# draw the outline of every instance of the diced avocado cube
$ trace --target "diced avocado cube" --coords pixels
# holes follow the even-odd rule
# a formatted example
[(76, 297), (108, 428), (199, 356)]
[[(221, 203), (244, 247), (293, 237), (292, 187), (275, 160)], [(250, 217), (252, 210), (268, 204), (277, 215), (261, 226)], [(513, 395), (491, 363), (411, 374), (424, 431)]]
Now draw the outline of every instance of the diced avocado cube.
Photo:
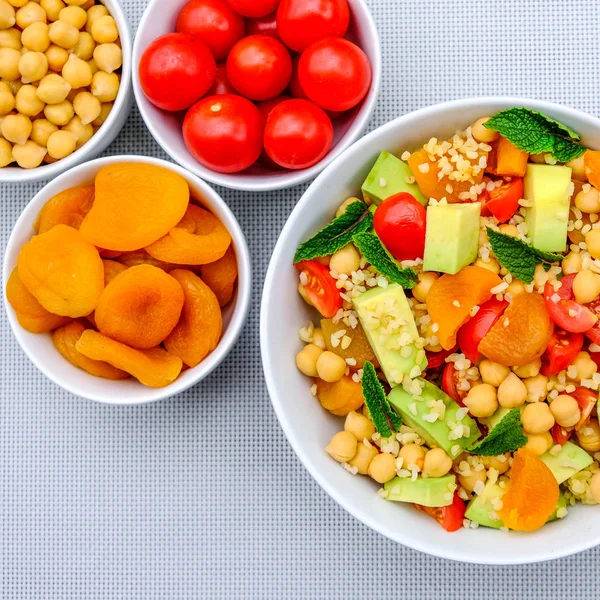
[(489, 482), (485, 486), (481, 495), (474, 497), (469, 503), (465, 513), (465, 517), (479, 524), (479, 525), (498, 529), (503, 527), (503, 523), (493, 506), (492, 502), (494, 498), (501, 499), (506, 492), (498, 484)]
[(552, 472), (556, 478), (558, 483), (562, 483), (591, 464), (594, 460), (582, 448), (568, 441), (558, 454), (554, 455), (549, 451), (542, 455), (540, 458)]
[(571, 179), (572, 168), (559, 165), (529, 164), (524, 181), (524, 198), (533, 205), (526, 209), (525, 221), (528, 229), (527, 235), (531, 240), (533, 247), (542, 251), (555, 252), (565, 252), (567, 241), (567, 228), (572, 190)]
[[(441, 447), (450, 457), (455, 458), (479, 439), (480, 433), (476, 423), (466, 414), (459, 420), (456, 412), (461, 408), (454, 400), (433, 384), (423, 379), (418, 379), (424, 385), (420, 398), (416, 399), (401, 386), (394, 387), (388, 396), (388, 401), (402, 416), (405, 423), (413, 429), (430, 445)], [(442, 419), (435, 419), (431, 416), (433, 403), (441, 400), (445, 406), (445, 413)]]
[(384, 288), (373, 288), (354, 299), (354, 307), (358, 314), (363, 329), (386, 377), (391, 386), (401, 383), (405, 374), (415, 379), (427, 366), (425, 351), (416, 347), (414, 343), (419, 336), (414, 317), (402, 287), (397, 284), (391, 284)]
[(480, 225), (480, 203), (466, 203), (464, 204), (452, 204), (432, 206), (427, 206), (426, 227), (426, 236), (423, 267), (425, 271), (436, 271), (445, 273), (454, 274), (477, 258), (479, 241)]
[(409, 193), (415, 197), (415, 199), (425, 206), (427, 204), (427, 200), (416, 183), (408, 183), (406, 180), (412, 177), (412, 173), (408, 164), (387, 151), (382, 151), (362, 186), (362, 192), (365, 199), (370, 198), (375, 204), (379, 204), (384, 200), (398, 193), (405, 192)]
[(401, 478), (397, 477), (385, 484), (384, 488), (388, 493), (386, 499), (392, 501), (412, 503), (430, 507), (443, 507), (452, 504), (454, 492), (456, 488), (456, 478), (453, 474), (437, 478), (418, 478), (414, 481), (410, 478)]

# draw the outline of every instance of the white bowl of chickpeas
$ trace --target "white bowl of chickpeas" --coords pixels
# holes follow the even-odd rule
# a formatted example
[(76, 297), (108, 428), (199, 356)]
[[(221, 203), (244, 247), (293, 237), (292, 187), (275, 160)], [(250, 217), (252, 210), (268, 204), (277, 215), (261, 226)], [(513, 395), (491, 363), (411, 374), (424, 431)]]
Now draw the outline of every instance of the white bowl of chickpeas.
[(124, 12), (118, 0), (0, 0), (0, 182), (24, 182), (50, 179), (72, 167), (101, 153), (115, 138), (124, 124), (132, 104), (131, 79), (131, 32)]
[(350, 412), (347, 418), (356, 417), (357, 423), (350, 423), (326, 411), (311, 393), (311, 379), (302, 374), (296, 364), (296, 356), (307, 347), (302, 340), (309, 321), (313, 321), (318, 329), (318, 313), (306, 304), (298, 293), (298, 270), (294, 268), (294, 257), (298, 247), (329, 222), (344, 201), (360, 194), (361, 185), (382, 149), (400, 156), (403, 151), (416, 149), (432, 137), (445, 139), (483, 118), (508, 108), (520, 106), (539, 111), (581, 133), (583, 145), (591, 149), (600, 149), (600, 120), (579, 111), (544, 102), (514, 98), (482, 98), (455, 101), (423, 109), (401, 117), (372, 132), (343, 153), (310, 186), (299, 201), (287, 222), (272, 255), (265, 281), (261, 310), (261, 351), (267, 386), (280, 423), (291, 445), (310, 473), (330, 496), (355, 517), (376, 531), (399, 543), (435, 556), (465, 562), (487, 564), (521, 564), (560, 558), (600, 544), (600, 513), (596, 508), (580, 505), (569, 507), (568, 516), (533, 532), (501, 531), (486, 527), (464, 528), (449, 534), (431, 517), (407, 504), (386, 501), (376, 495), (380, 485), (368, 476), (352, 476), (333, 459), (342, 434), (352, 433), (362, 424), (357, 420), (364, 415)]

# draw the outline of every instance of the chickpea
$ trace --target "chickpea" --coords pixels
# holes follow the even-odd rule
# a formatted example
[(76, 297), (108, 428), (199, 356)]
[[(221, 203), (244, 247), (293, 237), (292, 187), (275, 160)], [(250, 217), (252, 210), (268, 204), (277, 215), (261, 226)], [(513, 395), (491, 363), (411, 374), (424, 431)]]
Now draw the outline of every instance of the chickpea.
[(359, 474), (364, 475), (368, 474), (369, 467), (374, 458), (378, 455), (377, 449), (373, 446), (368, 447), (363, 443), (359, 443), (357, 446), (357, 451), (353, 458), (348, 461), (349, 466), (357, 468)]
[(35, 22), (27, 27), (22, 33), (21, 39), (23, 46), (32, 51), (37, 52), (45, 52), (50, 45), (50, 40), (48, 34), (48, 27), (46, 23), (40, 22)]
[(71, 87), (59, 74), (47, 74), (41, 81), (37, 89), (37, 97), (42, 101), (48, 104), (57, 104), (63, 102), (67, 97), (71, 88)]
[(425, 453), (423, 468), (423, 473), (430, 477), (441, 477), (447, 474), (451, 469), (453, 464), (452, 460), (442, 448), (434, 448)]
[(60, 130), (51, 134), (48, 139), (48, 147), (47, 145), (48, 154), (54, 158), (61, 159), (73, 153), (76, 147), (77, 139), (76, 135), (69, 131), (64, 130)]
[(6, 84), (10, 89), (12, 93), (12, 94), (16, 96), (17, 91), (23, 86), (23, 83), (19, 80), (14, 81), (6, 80), (1, 80), (1, 82)]
[(99, 69), (94, 59), (93, 58), (87, 61), (87, 62), (93, 74), (97, 73), (99, 70)]
[(521, 406), (524, 404), (527, 397), (527, 388), (521, 379), (514, 373), (510, 373), (500, 385), (497, 392), (498, 402), (503, 408), (513, 408)]
[(519, 234), (518, 230), (516, 226), (511, 224), (502, 224), (504, 225), (500, 225), (499, 230), (502, 234), (514, 237), (517, 237)]
[(59, 19), (65, 21), (69, 23), (79, 30), (84, 26), (87, 20), (87, 12), (78, 6), (71, 5), (64, 8), (60, 11), (59, 15)]
[(317, 370), (316, 368), (317, 360), (324, 350), (312, 344), (308, 344), (296, 355), (296, 366), (302, 373), (310, 377), (317, 377)]
[(541, 402), (536, 403), (531, 403), (526, 406), (521, 415), (521, 420), (524, 430), (529, 434), (540, 434), (549, 431), (555, 423), (555, 420), (547, 403)]
[(87, 14), (86, 31), (91, 34), (91, 28), (93, 24), (97, 19), (101, 17), (109, 14), (105, 6), (101, 4), (96, 4), (87, 10)]
[(101, 112), (98, 118), (93, 121), (92, 124), (94, 127), (98, 127), (102, 126), (108, 117), (113, 107), (113, 102), (101, 103)]
[(84, 61), (79, 58), (74, 54), (71, 54), (67, 62), (62, 69), (62, 77), (71, 85), (72, 89), (87, 87), (92, 83), (92, 74), (90, 66)]
[(45, 117), (52, 123), (59, 126), (64, 126), (74, 117), (74, 110), (72, 105), (69, 101), (64, 101), (57, 104), (46, 105), (44, 112)]
[(114, 101), (117, 95), (119, 87), (119, 79), (115, 73), (108, 73), (101, 71), (99, 71), (93, 75), (91, 91), (93, 95), (97, 97), (102, 103)]
[(478, 471), (472, 470), (472, 475), (458, 475), (458, 482), (468, 493), (472, 493), (474, 489), (476, 484), (480, 481), (485, 484), (487, 477), (486, 469), (482, 469), (484, 470)]
[(73, 133), (77, 137), (76, 148), (79, 148), (92, 138), (94, 131), (92, 124), (83, 124), (79, 116), (74, 116), (67, 125), (63, 127), (63, 130)]
[(357, 452), (358, 443), (356, 438), (350, 433), (346, 431), (342, 431), (335, 434), (326, 448), (326, 452), (335, 460), (341, 463), (350, 461), (354, 457)]
[(16, 23), (23, 30), (33, 23), (38, 22), (47, 23), (47, 15), (41, 6), (35, 2), (28, 2), (16, 12)]
[(352, 433), (360, 442), (364, 439), (370, 440), (372, 436), (375, 432), (375, 428), (372, 422), (368, 418), (361, 414), (354, 411), (351, 411), (346, 417), (344, 425), (344, 430)]
[(512, 369), (515, 374), (519, 377), (524, 379), (525, 378), (535, 377), (539, 374), (541, 367), (541, 359), (537, 359), (525, 365), (513, 367)]
[(592, 477), (590, 481), (590, 493), (595, 502), (600, 504), (600, 471), (597, 471)]
[(346, 210), (349, 205), (355, 202), (362, 202), (359, 198), (355, 197), (351, 197), (343, 201), (342, 203), (338, 208), (336, 212), (335, 216), (338, 217), (345, 213)]
[(517, 279), (515, 279), (510, 283), (508, 287), (505, 291), (505, 294), (511, 294), (513, 297), (526, 292), (525, 286), (523, 282)]
[(580, 253), (570, 252), (563, 260), (561, 265), (563, 272), (565, 275), (577, 273), (581, 270), (582, 266), (582, 258)]
[(545, 375), (538, 374), (537, 376), (528, 378), (523, 381), (527, 389), (527, 402), (538, 402), (546, 398), (548, 390), (548, 379)]
[(430, 290), (433, 285), (438, 278), (438, 274), (433, 272), (421, 272), (418, 276), (419, 281), (412, 289), (413, 296), (417, 301), (421, 303), (425, 303)]
[(81, 119), (84, 124), (92, 123), (97, 118), (98, 118), (101, 112), (101, 104), (95, 96), (88, 92), (79, 92), (73, 100), (73, 105), (75, 112)]
[(592, 187), (587, 191), (580, 191), (575, 197), (575, 206), (584, 213), (593, 214), (600, 213), (600, 192), (596, 187)]
[(585, 243), (586, 241), (588, 251), (593, 258), (596, 259), (600, 258), (600, 229), (593, 229), (585, 235)]
[(93, 56), (96, 64), (100, 70), (111, 73), (122, 66), (122, 51), (120, 47), (113, 43), (107, 44), (100, 44), (94, 49)]
[(597, 298), (600, 293), (600, 275), (597, 274), (588, 269), (581, 269), (576, 275), (573, 281), (573, 292), (578, 303), (585, 304), (591, 302)]
[(0, 115), (5, 115), (9, 113), (14, 109), (15, 105), (15, 97), (12, 92), (11, 88), (4, 82), (0, 82)]
[(588, 452), (596, 452), (600, 451), (600, 427), (597, 419), (592, 418), (586, 425), (579, 430), (576, 430), (576, 434), (581, 447)]
[(488, 121), (490, 117), (484, 117), (477, 120), (471, 127), (472, 134), (475, 139), (479, 142), (488, 143), (496, 141), (499, 136), (499, 132), (495, 131), (485, 128), (484, 124)]
[(61, 10), (66, 6), (62, 0), (40, 0), (40, 5), (44, 10), (47, 14), (48, 20), (53, 21), (58, 20)]
[(118, 30), (114, 18), (108, 15), (104, 15), (99, 17), (93, 21), (90, 32), (92, 36), (97, 43), (107, 43), (114, 42), (118, 37)]
[[(78, 41), (73, 50), (73, 53), (79, 58), (89, 63), (92, 58), (96, 45), (93, 39), (89, 33), (85, 32), (81, 32)], [(90, 67), (92, 69), (92, 73), (100, 69), (96, 67), (95, 71), (92, 68), (92, 64)], [(96, 64), (94, 61), (94, 65)]]
[(407, 469), (410, 467), (416, 466), (419, 472), (423, 470), (425, 455), (426, 453), (424, 448), (417, 444), (407, 444), (402, 447), (399, 452), (399, 458), (403, 458), (403, 468)]
[(464, 401), (465, 406), (469, 407), (469, 412), (476, 417), (487, 417), (492, 415), (498, 408), (498, 403), (496, 389), (492, 386), (486, 383), (482, 383), (471, 387)]
[(481, 361), (479, 366), (480, 374), (483, 382), (492, 386), (497, 387), (506, 379), (510, 373), (510, 368), (487, 359)]
[(51, 45), (45, 53), (48, 61), (49, 69), (52, 71), (57, 72), (62, 71), (63, 66), (65, 65), (69, 57), (69, 53), (63, 48), (59, 46), (55, 45)]
[(530, 451), (537, 456), (541, 456), (551, 448), (553, 444), (553, 439), (549, 432), (537, 434), (527, 434), (527, 438), (528, 440), (524, 447)]
[(500, 270), (500, 266), (497, 260), (491, 258), (487, 262), (480, 258), (475, 261), (474, 265), (488, 270), (497, 275)]
[(325, 339), (321, 328), (315, 328), (313, 331), (313, 338), (312, 343), (322, 349), (326, 349)]
[(20, 79), (21, 75), (18, 66), (21, 58), (21, 54), (19, 51), (12, 48), (0, 48), (0, 79), (13, 81)]
[(21, 38), (21, 32), (15, 28), (4, 30), (0, 30), (0, 48), (11, 48), (20, 51), (22, 47)]
[(396, 475), (395, 459), (393, 455), (388, 453), (381, 453), (374, 456), (368, 468), (368, 475), (380, 484), (384, 484), (393, 479)]
[(536, 288), (544, 287), (548, 281), (552, 281), (556, 279), (556, 277), (545, 271), (544, 267), (540, 264), (538, 264), (535, 269), (534, 274), (534, 284)]
[(577, 401), (569, 395), (565, 394), (560, 394), (550, 403), (550, 410), (556, 421), (561, 427), (572, 427), (579, 421), (581, 414)]
[(48, 70), (48, 62), (45, 54), (38, 52), (28, 52), (20, 58), (18, 65), (19, 71), (21, 74), (21, 81), (24, 83), (31, 83), (41, 80), (46, 74)]
[(318, 376), (325, 381), (331, 383), (338, 381), (343, 377), (346, 371), (347, 367), (345, 360), (335, 353), (328, 351), (324, 351), (317, 357), (316, 367)]
[(591, 379), (596, 372), (598, 368), (595, 362), (591, 358), (588, 352), (582, 351), (576, 357), (572, 364), (577, 371), (577, 375), (573, 379), (580, 382), (584, 379)]
[(32, 85), (24, 85), (18, 90), (16, 97), (16, 108), (18, 112), (27, 116), (32, 117), (37, 116), (43, 109), (46, 104), (38, 98), (36, 94), (37, 89)]
[(2, 121), (0, 128), (3, 137), (14, 144), (25, 144), (32, 130), (32, 124), (30, 120), (27, 116), (19, 114), (6, 115)]
[(0, 29), (8, 29), (14, 26), (16, 22), (16, 17), (14, 7), (9, 4), (6, 0), (0, 0)]
[(58, 131), (58, 127), (45, 119), (36, 119), (32, 124), (32, 131), (30, 137), (35, 143), (42, 147), (47, 147), (47, 142), (50, 135), (56, 131)]
[[(348, 244), (348, 245), (334, 253), (331, 258), (329, 266), (331, 270), (335, 271), (339, 274), (349, 274), (359, 269), (360, 265), (360, 256), (353, 244)], [(94, 120), (98, 115), (100, 111), (100, 104), (98, 101), (98, 113), (90, 121)]]
[(584, 155), (581, 156), (570, 161), (565, 164), (572, 169), (572, 178), (577, 180), (587, 182), (587, 177), (585, 171), (584, 159)]
[(85, 5), (87, 2), (87, 0), (64, 0), (67, 5), (72, 5), (80, 7), (81, 6)]
[(12, 152), (17, 164), (21, 167), (26, 169), (37, 168), (42, 162), (46, 154), (46, 148), (41, 147), (31, 140), (27, 140), (24, 144), (14, 144)]
[(8, 0), (9, 4), (13, 6), (14, 7), (19, 8), (25, 5), (30, 0)]
[(502, 455), (489, 457), (481, 457), (484, 464), (488, 468), (493, 468), (497, 470), (500, 475), (508, 471), (510, 467), (509, 459), (510, 457), (510, 452)]
[(49, 36), (51, 41), (55, 44), (65, 49), (70, 50), (76, 45), (79, 37), (79, 31), (74, 26), (67, 22), (59, 19), (52, 23), (49, 29)]
[(12, 154), (12, 144), (5, 139), (0, 137), (0, 167), (4, 167), (8, 165), (15, 160)]

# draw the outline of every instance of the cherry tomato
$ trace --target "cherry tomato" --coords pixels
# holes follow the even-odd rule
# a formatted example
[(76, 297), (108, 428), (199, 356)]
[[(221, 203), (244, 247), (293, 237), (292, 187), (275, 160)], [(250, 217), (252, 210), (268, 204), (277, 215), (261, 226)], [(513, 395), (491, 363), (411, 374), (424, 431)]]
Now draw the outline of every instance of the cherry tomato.
[(292, 62), (289, 53), (282, 43), (271, 37), (263, 35), (253, 35), (245, 38), (236, 43), (229, 55), (227, 61), (227, 76), (230, 82), (237, 91), (244, 96), (253, 100), (265, 100), (277, 96), (286, 88), (290, 81), (292, 72)]
[(427, 365), (426, 369), (429, 370), (437, 368), (445, 364), (445, 359), (452, 354), (458, 350), (458, 344), (449, 350), (444, 350), (437, 352), (426, 351)]
[(467, 395), (468, 391), (458, 390), (458, 375), (454, 363), (448, 363), (444, 370), (442, 378), (442, 390), (456, 402), (459, 406), (463, 407), (465, 406), (463, 400)]
[(244, 16), (252, 18), (257, 18), (266, 16), (275, 11), (279, 3), (279, 0), (227, 0), (229, 4), (235, 11)]
[[(586, 337), (593, 343), (600, 344), (600, 321), (597, 321), (592, 327), (592, 328), (585, 332)], [(600, 298), (584, 305), (587, 307), (600, 319)]]
[(248, 20), (246, 28), (247, 35), (266, 35), (272, 37), (281, 41), (277, 27), (276, 17), (277, 13), (276, 11), (272, 12), (272, 13), (262, 17)]
[(564, 370), (573, 362), (582, 348), (584, 339), (582, 333), (569, 333), (555, 328), (546, 350), (541, 358), (542, 362), (541, 373), (547, 377), (555, 375)]
[(345, 39), (335, 38), (329, 38), (313, 44), (302, 54), (298, 69), (301, 86), (311, 100), (323, 108), (332, 111), (345, 111), (359, 104), (367, 94), (371, 83), (372, 74), (370, 62), (366, 55), (359, 47)]
[(415, 504), (415, 508), (433, 517), (446, 531), (451, 532), (457, 531), (463, 527), (463, 522), (466, 509), (466, 505), (455, 491), (451, 505), (444, 507), (428, 507)]
[(350, 14), (347, 0), (281, 0), (277, 14), (277, 23), (281, 38), (287, 46), (298, 52), (302, 52), (313, 43), (331, 37), (344, 37), (349, 25)]
[(485, 205), (487, 209), (500, 223), (506, 222), (516, 213), (519, 208), (519, 201), (523, 196), (523, 179), (519, 177), (515, 177), (509, 182), (505, 182), (499, 187), (487, 192), (488, 199)]
[(336, 288), (336, 280), (331, 276), (327, 267), (314, 260), (302, 261), (295, 265), (296, 269), (305, 274), (308, 280), (303, 286), (306, 293), (311, 303), (320, 313), (324, 318), (332, 318), (342, 306), (342, 299), (340, 295), (340, 291)]
[(488, 332), (498, 320), (506, 308), (509, 304), (506, 300), (499, 301), (494, 297), (481, 305), (479, 310), (476, 315), (468, 320), (459, 330), (457, 335), (458, 345), (467, 358), (473, 363), (478, 362), (480, 355), (478, 348), (480, 343)]
[(207, 93), (207, 96), (215, 95), (232, 94), (237, 95), (237, 91), (232, 86), (227, 78), (226, 69), (226, 65), (222, 63), (217, 65), (215, 77), (213, 84)]
[(412, 260), (423, 257), (425, 242), (426, 218), (426, 209), (411, 194), (403, 192), (389, 197), (377, 207), (374, 216), (374, 229), (383, 244), (396, 260), (400, 261), (407, 260)]
[(217, 172), (232, 173), (241, 171), (252, 165), (260, 156), (262, 149), (262, 133), (264, 122), (259, 109), (248, 100), (239, 96), (228, 94), (204, 98), (190, 108), (184, 120), (183, 129), (184, 140), (189, 151), (201, 164)]
[(214, 56), (217, 61), (225, 58), (235, 43), (245, 35), (245, 24), (243, 18), (233, 10), (225, 0), (191, 0), (181, 9), (176, 22), (176, 30), (181, 33), (187, 34), (204, 42)]
[[(577, 333), (587, 332), (597, 323), (598, 317), (588, 308), (576, 302), (572, 290), (573, 281), (576, 275), (574, 274), (564, 276), (561, 282), (561, 287), (556, 291), (550, 282), (546, 283), (544, 290), (544, 297), (547, 309), (553, 322), (566, 331)], [(561, 298), (556, 303), (551, 299), (557, 295)]]
[(571, 396), (576, 399), (581, 413), (580, 421), (573, 427), (577, 431), (583, 428), (588, 422), (591, 416), (592, 411), (598, 404), (598, 393), (584, 387), (577, 387), (574, 392), (567, 393)]
[(561, 426), (556, 422), (551, 429), (551, 434), (555, 444), (558, 444), (562, 446), (567, 443), (572, 435), (574, 428), (565, 428)]
[(216, 70), (215, 59), (206, 45), (201, 41), (180, 33), (170, 33), (155, 39), (145, 50), (140, 60), (139, 69), (140, 84), (148, 100), (163, 110), (176, 111), (188, 108), (208, 91), (214, 81)]
[(292, 99), (279, 104), (269, 113), (264, 132), (264, 144), (266, 152), (273, 161), (283, 167), (290, 169), (302, 169), (307, 168), (321, 161), (330, 150), (333, 140), (333, 127), (329, 118), (321, 108), (306, 100)]

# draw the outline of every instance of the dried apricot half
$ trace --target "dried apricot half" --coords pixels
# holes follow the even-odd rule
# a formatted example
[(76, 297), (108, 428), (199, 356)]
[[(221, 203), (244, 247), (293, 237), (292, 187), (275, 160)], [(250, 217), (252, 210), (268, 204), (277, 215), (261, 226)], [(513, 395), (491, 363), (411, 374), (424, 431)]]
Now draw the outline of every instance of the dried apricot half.
[(95, 178), (95, 199), (92, 207), (82, 223), (80, 230), (84, 238), (102, 249), (118, 251), (128, 251), (137, 250), (150, 244), (167, 234), (182, 218), (188, 206), (189, 200), (189, 188), (183, 177), (170, 170), (150, 164), (136, 163), (119, 163), (102, 167)]
[(202, 280), (210, 287), (217, 297), (220, 305), (222, 307), (228, 304), (232, 298), (238, 274), (236, 255), (231, 244), (223, 256), (223, 257), (214, 262), (202, 266), (201, 271)]
[(362, 385), (352, 380), (350, 376), (345, 375), (339, 381), (332, 383), (325, 382), (324, 380), (318, 378), (314, 379), (317, 386), (317, 397), (322, 406), (331, 413), (337, 416), (345, 416), (350, 412), (358, 409), (364, 404), (365, 400), (362, 389)]
[(43, 233), (50, 230), (56, 225), (60, 224), (67, 225), (76, 229), (79, 229), (83, 220), (92, 207), (94, 201), (95, 189), (95, 185), (86, 185), (84, 186), (77, 186), (63, 191), (50, 199), (42, 208), (34, 227), (38, 233)]
[(183, 291), (185, 299), (179, 322), (170, 334), (164, 341), (164, 345), (170, 353), (181, 358), (186, 365), (194, 367), (200, 363), (218, 344), (222, 329), (222, 317), (219, 303), (214, 293), (199, 277), (190, 271), (182, 269), (176, 269), (169, 274), (178, 281)]
[(184, 294), (178, 281), (160, 269), (149, 265), (140, 265), (126, 269), (115, 277), (106, 287), (100, 298), (95, 313), (95, 322), (100, 332), (116, 340), (135, 348), (145, 349), (157, 346), (167, 337), (178, 323), (184, 302)]
[(88, 315), (95, 309), (104, 287), (104, 268), (97, 249), (83, 238), (77, 230), (66, 225), (58, 224), (49, 231), (33, 237), (22, 247), (18, 259), (19, 276), (24, 285), (45, 309), (55, 314), (74, 318)]

